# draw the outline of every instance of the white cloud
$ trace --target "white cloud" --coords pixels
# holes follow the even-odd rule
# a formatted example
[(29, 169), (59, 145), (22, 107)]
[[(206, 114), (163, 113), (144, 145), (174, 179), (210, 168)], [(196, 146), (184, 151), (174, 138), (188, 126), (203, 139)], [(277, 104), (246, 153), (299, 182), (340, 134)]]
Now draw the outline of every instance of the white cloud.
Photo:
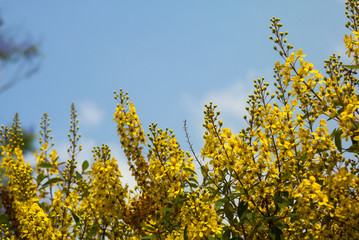
[(211, 101), (218, 106), (217, 109), (221, 112), (220, 119), (222, 119), (225, 127), (229, 127), (234, 131), (238, 131), (243, 128), (245, 123), (242, 116), (248, 113), (245, 109), (247, 105), (248, 95), (252, 93), (253, 89), (253, 80), (264, 75), (258, 75), (263, 74), (266, 76), (270, 76), (270, 69), (262, 71), (256, 71), (252, 70), (248, 71), (247, 76), (237, 81), (230, 85), (220, 88), (213, 89), (200, 97), (188, 95), (188, 94), (183, 95), (182, 100), (184, 107), (190, 112), (191, 116), (190, 123), (198, 134), (197, 136), (202, 135), (203, 133), (202, 123), (204, 122), (204, 117), (203, 112), (205, 104), (209, 104)]
[(85, 124), (93, 126), (97, 126), (100, 125), (103, 119), (104, 115), (104, 111), (97, 106), (96, 103), (95, 103), (91, 101), (87, 101), (79, 104), (80, 105), (79, 110), (79, 118), (80, 122)]
[(245, 109), (246, 101), (248, 97), (248, 93), (245, 89), (242, 82), (236, 82), (235, 84), (227, 88), (220, 90), (213, 90), (205, 95), (202, 99), (202, 103), (209, 103), (211, 100), (215, 104), (217, 104), (221, 110), (222, 113), (231, 117), (236, 117), (234, 118), (239, 119), (246, 113)]

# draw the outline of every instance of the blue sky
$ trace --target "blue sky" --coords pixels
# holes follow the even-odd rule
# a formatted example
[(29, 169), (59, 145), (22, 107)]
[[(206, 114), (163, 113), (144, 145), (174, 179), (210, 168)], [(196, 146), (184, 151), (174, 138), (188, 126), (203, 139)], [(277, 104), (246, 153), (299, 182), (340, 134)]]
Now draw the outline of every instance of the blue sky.
[[(238, 130), (245, 127), (242, 117), (247, 97), (251, 92), (253, 79), (263, 77), (271, 83), (273, 63), (281, 59), (273, 49), (273, 43), (267, 38), (270, 34), (269, 19), (273, 16), (279, 17), (289, 33), (288, 40), (297, 49), (301, 48), (313, 64), (323, 72), (323, 61), (333, 53), (344, 53), (343, 36), (347, 33), (344, 1), (339, 0), (267, 1), (244, 1), (239, 0), (217, 1), (211, 0), (153, 1), (91, 1), (50, 1), (46, 0), (28, 1), (14, 0), (10, 1), (0, 0), (1, 15), (9, 32), (20, 38), (29, 37), (39, 43), (42, 54), (40, 70), (29, 79), (25, 79), (0, 95), (0, 123), (9, 124), (16, 111), (20, 114), (22, 125), (27, 128), (31, 127), (38, 131), (41, 116), (45, 111), (49, 114), (55, 142), (59, 152), (64, 153), (67, 145), (66, 138), (69, 128), (70, 105), (73, 101), (78, 110), (83, 144), (87, 146), (80, 160), (90, 158), (89, 152), (93, 146), (108, 143), (115, 154), (121, 158), (119, 140), (112, 118), (116, 103), (113, 98), (113, 91), (121, 89), (128, 91), (146, 130), (149, 123), (157, 121), (160, 128), (168, 127), (174, 130), (184, 150), (188, 150), (183, 131), (183, 120), (187, 120), (195, 149), (199, 150), (202, 144), (202, 124), (204, 104), (212, 101), (218, 104), (225, 125)], [(123, 172), (128, 167), (124, 163)]]

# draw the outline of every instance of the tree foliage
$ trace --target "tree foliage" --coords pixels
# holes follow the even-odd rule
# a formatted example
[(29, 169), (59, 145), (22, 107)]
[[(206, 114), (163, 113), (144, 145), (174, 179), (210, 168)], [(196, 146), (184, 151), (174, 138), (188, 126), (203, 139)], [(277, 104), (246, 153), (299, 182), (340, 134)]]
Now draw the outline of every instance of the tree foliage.
[[(83, 162), (81, 167), (77, 166), (76, 155), (81, 149), (78, 122), (75, 106), (71, 107), (70, 147), (68, 161), (60, 162), (51, 135), (48, 116), (44, 115), (41, 124), (40, 149), (34, 154), (37, 162), (34, 178), (30, 165), (25, 163), (20, 148), (22, 141), (18, 115), (10, 128), (2, 126), (2, 165), (9, 180), (7, 187), (3, 186), (0, 195), (3, 207), (1, 237), (12, 239), (237, 239), (359, 239), (359, 168), (358, 164), (359, 118), (358, 80), (356, 76), (359, 63), (359, 2), (353, 0), (346, 3), (348, 22), (346, 26), (352, 32), (344, 38), (348, 56), (353, 61), (344, 66), (339, 55), (334, 54), (324, 63), (325, 73), (320, 73), (312, 64), (306, 61), (302, 50), (292, 50), (293, 46), (287, 43), (286, 35), (278, 18), (271, 18), (272, 39), (282, 60), (274, 64), (275, 93), (269, 93), (269, 84), (262, 79), (254, 80), (255, 92), (249, 96), (246, 117), (247, 127), (236, 134), (224, 126), (215, 105), (210, 103), (204, 107), (204, 145), (199, 156), (182, 151), (171, 129), (161, 129), (154, 123), (149, 126), (149, 133), (145, 132), (127, 93), (121, 91), (114, 95), (118, 103), (114, 116), (120, 141), (131, 171), (137, 183), (134, 190), (122, 184), (117, 162), (107, 145), (93, 148), (94, 163)], [(194, 160), (200, 165), (199, 169), (195, 169)]]
[(38, 47), (34, 42), (28, 39), (21, 41), (15, 40), (13, 36), (9, 32), (4, 29), (4, 22), (0, 16), (0, 72), (2, 73), (2, 77), (0, 79), (0, 94), (8, 89), (21, 79), (28, 77), (34, 73), (37, 69), (38, 65), (37, 60), (39, 56), (39, 52)]

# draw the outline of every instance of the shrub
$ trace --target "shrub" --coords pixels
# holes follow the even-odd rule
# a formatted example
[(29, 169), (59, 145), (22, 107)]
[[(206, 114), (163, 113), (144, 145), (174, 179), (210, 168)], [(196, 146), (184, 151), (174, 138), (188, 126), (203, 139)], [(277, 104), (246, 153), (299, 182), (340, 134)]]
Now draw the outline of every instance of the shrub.
[[(37, 164), (35, 168), (36, 178), (31, 176), (33, 169), (25, 163), (20, 148), (22, 141), (19, 119), (17, 114), (11, 127), (2, 126), (2, 167), (9, 180), (7, 186), (2, 186), (1, 197), (4, 213), (1, 217), (3, 223), (2, 238), (17, 239), (338, 239), (359, 239), (359, 179), (358, 174), (359, 110), (357, 70), (359, 66), (358, 0), (346, 2), (348, 22), (346, 26), (352, 33), (344, 38), (348, 56), (355, 65), (343, 65), (339, 55), (333, 54), (325, 63), (326, 75), (321, 74), (312, 64), (306, 61), (302, 50), (292, 51), (293, 46), (287, 43), (286, 35), (278, 18), (271, 18), (272, 41), (276, 44), (274, 48), (282, 58), (282, 62), (275, 63), (275, 93), (271, 94), (264, 79), (254, 80), (255, 92), (249, 96), (246, 119), (248, 126), (237, 134), (224, 127), (214, 104), (205, 105), (204, 136), (204, 145), (199, 156), (182, 151), (172, 131), (159, 129), (156, 124), (151, 124), (147, 135), (127, 94), (121, 90), (114, 95), (118, 103), (114, 116), (120, 141), (131, 171), (137, 183), (135, 189), (131, 190), (121, 183), (121, 174), (108, 146), (104, 145), (93, 149), (94, 161), (92, 166), (86, 161), (78, 168), (75, 155), (82, 149), (78, 142), (80, 137), (76, 109), (71, 106), (71, 118), (69, 160), (60, 163), (50, 135), (48, 116), (44, 114), (41, 124), (40, 148), (35, 154)], [(194, 160), (201, 166), (195, 170)]]

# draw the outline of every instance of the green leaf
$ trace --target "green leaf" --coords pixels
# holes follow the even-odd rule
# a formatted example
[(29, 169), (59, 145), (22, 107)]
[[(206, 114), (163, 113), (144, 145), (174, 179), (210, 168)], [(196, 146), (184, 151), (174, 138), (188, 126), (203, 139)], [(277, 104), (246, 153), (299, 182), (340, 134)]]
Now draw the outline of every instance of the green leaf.
[(295, 213), (291, 213), (289, 214), (290, 220), (291, 224), (292, 223), (296, 221), (300, 220), (300, 218), (299, 214), (298, 214), (294, 212)]
[(304, 155), (299, 155), (294, 157), (294, 159), (299, 160), (306, 160), (307, 158), (307, 154), (302, 154)]
[(64, 180), (61, 178), (51, 178), (53, 179), (49, 179), (44, 185), (43, 183), (43, 188), (51, 184), (58, 183), (58, 182), (62, 182)]
[(173, 208), (160, 208), (161, 211), (172, 212), (173, 210)]
[(197, 180), (195, 178), (191, 177), (189, 178), (188, 179), (188, 180), (197, 184), (199, 184)]
[(337, 112), (338, 117), (344, 110), (344, 107), (340, 108)]
[(282, 191), (281, 193), (284, 198), (288, 198), (289, 196), (289, 192), (287, 191)]
[(150, 226), (143, 224), (141, 224), (141, 226), (153, 232), (156, 232), (156, 229)]
[(39, 167), (42, 168), (51, 168), (54, 166), (50, 163), (43, 162), (39, 164)]
[(270, 231), (270, 237), (274, 240), (283, 240), (284, 238), (283, 233), (281, 229), (275, 226), (273, 226)]
[(198, 174), (193, 170), (189, 168), (183, 168), (183, 170), (188, 171), (196, 175)]
[(208, 168), (204, 167), (206, 166), (201, 166), (201, 171), (203, 178), (207, 178), (208, 176), (208, 170), (209, 172)]
[[(245, 213), (247, 212), (248, 208), (248, 203), (247, 203), (243, 201), (241, 201), (240, 203), (239, 201), (238, 208), (237, 212), (238, 216), (239, 219), (243, 219), (245, 217)], [(243, 218), (242, 217), (243, 215)]]
[(239, 193), (232, 192), (230, 196), (229, 197), (230, 202), (231, 201), (239, 198), (244, 194), (242, 194), (238, 192)]
[(357, 143), (354, 143), (356, 144), (352, 144), (348, 149), (346, 149), (347, 152), (358, 153), (359, 153), (359, 148)]
[(342, 145), (341, 136), (343, 132), (341, 132), (343, 131), (339, 129), (335, 132), (334, 137), (335, 144), (337, 148), (340, 152), (342, 152)]
[(254, 218), (253, 220), (253, 214), (254, 216), (253, 212), (249, 211), (246, 213), (246, 215), (247, 219), (251, 219), (255, 224), (256, 222)]
[(212, 187), (208, 186), (207, 189), (210, 190), (210, 191), (212, 194), (211, 198), (215, 198), (213, 197), (217, 196), (218, 192), (219, 194), (220, 189), (218, 189), (220, 188), (216, 189)]
[(223, 205), (225, 203), (223, 199), (218, 199), (220, 200), (217, 200), (215, 204), (215, 208), (216, 210), (220, 209)]
[(5, 214), (0, 214), (0, 223), (3, 224), (9, 224), (9, 220), (7, 215)]
[(223, 192), (226, 193), (228, 190), (231, 184), (231, 182), (228, 182), (224, 184), (223, 188)]
[(184, 240), (188, 240), (187, 226), (187, 224), (184, 230)]
[(231, 230), (229, 229), (227, 229), (222, 236), (222, 240), (229, 240), (230, 238)]
[(314, 115), (314, 113), (312, 112), (308, 112), (301, 118), (304, 120)]
[(274, 195), (274, 199), (275, 205), (282, 209), (288, 206), (290, 202), (289, 203), (288, 197), (289, 195), (287, 191), (277, 191)]
[(89, 236), (91, 236), (98, 232), (98, 226), (97, 225), (93, 225), (90, 230), (89, 232)]
[(264, 227), (259, 227), (258, 226), (257, 231), (263, 231), (267, 229)]
[(145, 236), (140, 239), (153, 239), (157, 237), (155, 235), (151, 235), (149, 236)]
[(226, 202), (228, 203), (225, 203), (224, 208), (224, 212), (230, 224), (233, 221), (234, 215), (232, 211), (230, 203)]
[(89, 164), (89, 163), (86, 159), (82, 164), (82, 169), (84, 172), (87, 168), (88, 170)]
[(287, 201), (283, 201), (285, 202), (278, 203), (278, 207), (281, 209), (282, 209), (286, 208), (289, 204), (289, 202)]
[(271, 217), (266, 217), (265, 219), (266, 221), (270, 221), (273, 220), (275, 222), (281, 218), (280, 216), (269, 216)]
[(278, 227), (284, 229), (282, 228), (288, 229), (289, 227), (289, 225), (287, 223), (283, 222), (277, 222), (276, 225)]
[(243, 240), (243, 238), (239, 237), (234, 237), (230, 238), (230, 240)]
[(79, 218), (72, 210), (71, 213), (77, 225), (79, 222)]
[(335, 128), (330, 135), (332, 139), (333, 138), (335, 137), (335, 132), (336, 134), (337, 129)]
[(342, 67), (353, 69), (359, 69), (359, 65), (342, 65)]
[(251, 232), (250, 239), (253, 239), (255, 234), (261, 226), (261, 220), (254, 228)]
[(76, 179), (78, 180), (82, 179), (82, 175), (78, 172), (76, 172)]
[(36, 179), (37, 183), (40, 184), (46, 176), (43, 174), (39, 174)]

